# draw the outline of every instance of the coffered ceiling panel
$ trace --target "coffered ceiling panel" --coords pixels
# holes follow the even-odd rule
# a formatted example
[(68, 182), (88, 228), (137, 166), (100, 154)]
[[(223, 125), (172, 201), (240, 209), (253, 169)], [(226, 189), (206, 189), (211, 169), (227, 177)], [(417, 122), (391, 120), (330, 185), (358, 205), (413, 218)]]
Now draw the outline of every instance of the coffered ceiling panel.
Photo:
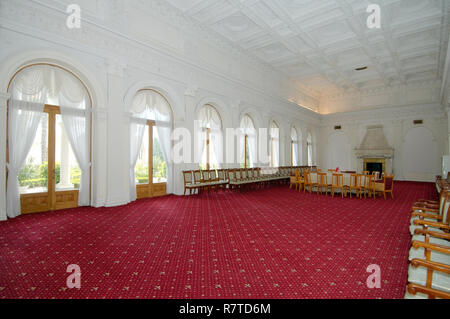
[[(258, 59), (291, 77), (295, 83), (299, 83), (317, 94), (326, 95), (359, 91), (363, 89), (378, 88), (386, 88), (396, 85), (404, 85), (416, 81), (432, 81), (441, 80), (444, 58), (448, 47), (449, 31), (449, 16), (450, 0), (266, 0), (165, 0), (202, 26), (216, 33), (251, 57)], [(370, 3), (379, 4), (381, 9), (381, 29), (369, 29), (366, 22), (369, 15), (366, 10)], [(361, 67), (368, 67), (362, 71), (354, 70)]]

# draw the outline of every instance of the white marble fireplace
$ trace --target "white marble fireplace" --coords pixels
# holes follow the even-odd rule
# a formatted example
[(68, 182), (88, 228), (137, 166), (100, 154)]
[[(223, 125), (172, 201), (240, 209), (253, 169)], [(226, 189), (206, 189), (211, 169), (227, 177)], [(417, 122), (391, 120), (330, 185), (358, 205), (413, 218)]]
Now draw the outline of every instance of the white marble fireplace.
[(379, 125), (373, 126), (368, 126), (365, 136), (360, 147), (355, 150), (355, 155), (357, 158), (357, 169), (359, 173), (365, 170), (365, 164), (373, 162), (374, 163), (382, 163), (383, 165), (384, 173), (388, 174), (392, 174), (393, 159), (394, 153), (394, 149), (390, 147), (388, 143), (383, 130), (383, 126)]

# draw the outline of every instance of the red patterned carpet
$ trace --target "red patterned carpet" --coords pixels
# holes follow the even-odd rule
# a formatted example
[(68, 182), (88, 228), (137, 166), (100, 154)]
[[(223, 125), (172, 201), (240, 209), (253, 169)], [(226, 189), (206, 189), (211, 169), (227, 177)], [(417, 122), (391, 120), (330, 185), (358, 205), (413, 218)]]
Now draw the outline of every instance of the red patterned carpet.
[[(186, 197), (169, 196), (164, 198), (144, 200), (119, 208), (86, 208), (24, 216), (0, 224), (0, 298), (403, 298), (407, 282), (407, 271), (410, 236), (408, 230), (410, 206), (418, 198), (435, 198), (434, 184), (396, 182), (395, 200), (373, 199), (362, 200), (301, 193), (282, 187), (244, 193), (232, 192)], [(368, 289), (366, 267), (371, 264), (381, 265), (382, 289)], [(81, 268), (81, 289), (67, 289), (66, 283), (68, 264), (78, 264)]]

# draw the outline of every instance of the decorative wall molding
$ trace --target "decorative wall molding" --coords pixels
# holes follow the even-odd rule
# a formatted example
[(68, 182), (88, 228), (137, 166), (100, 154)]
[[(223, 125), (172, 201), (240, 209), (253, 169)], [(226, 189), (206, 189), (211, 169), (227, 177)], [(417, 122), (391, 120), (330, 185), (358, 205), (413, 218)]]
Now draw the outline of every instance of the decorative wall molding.
[(321, 115), (321, 126), (330, 126), (338, 124), (351, 123), (357, 121), (393, 121), (412, 118), (445, 118), (446, 116), (444, 109), (440, 104), (429, 104), (427, 105), (415, 105), (395, 107), (390, 107), (368, 110), (338, 113), (326, 115)]

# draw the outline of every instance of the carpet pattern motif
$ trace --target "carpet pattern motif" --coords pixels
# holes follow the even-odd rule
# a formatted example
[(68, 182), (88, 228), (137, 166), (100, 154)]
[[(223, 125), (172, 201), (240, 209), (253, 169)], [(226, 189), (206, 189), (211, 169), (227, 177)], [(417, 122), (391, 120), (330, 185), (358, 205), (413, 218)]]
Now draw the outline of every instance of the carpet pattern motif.
[[(214, 193), (187, 197), (168, 196), (163, 198), (143, 200), (122, 207), (110, 208), (80, 208), (57, 212), (23, 216), (0, 224), (0, 299), (23, 298), (238, 298), (403, 298), (407, 283), (408, 257), (411, 241), (408, 229), (411, 205), (418, 198), (436, 199), (434, 183), (395, 182), (395, 200), (343, 198), (296, 192), (283, 186), (258, 191)], [(67, 267), (72, 263), (81, 267), (81, 289), (70, 289), (66, 287)], [(368, 274), (365, 269), (373, 263), (381, 267), (381, 289), (369, 289), (366, 285)]]

